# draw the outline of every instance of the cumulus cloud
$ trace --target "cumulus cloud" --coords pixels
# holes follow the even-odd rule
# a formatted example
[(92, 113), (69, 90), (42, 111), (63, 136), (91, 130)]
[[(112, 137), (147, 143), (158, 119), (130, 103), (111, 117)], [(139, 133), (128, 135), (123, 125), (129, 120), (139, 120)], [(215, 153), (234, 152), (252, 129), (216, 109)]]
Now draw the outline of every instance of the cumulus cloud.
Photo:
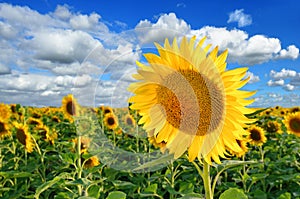
[(248, 83), (252, 84), (253, 83), (259, 82), (260, 80), (259, 76), (255, 75), (251, 72), (248, 71), (246, 74), (246, 77), (250, 77), (250, 79)]
[(268, 86), (283, 86), (285, 82), (284, 81), (283, 79), (279, 79), (281, 80), (272, 81), (274, 80), (269, 80), (267, 83)]
[(11, 69), (7, 66), (3, 65), (5, 64), (0, 63), (0, 75), (10, 74), (11, 73)]
[(239, 9), (235, 10), (236, 11), (230, 13), (229, 15), (229, 19), (228, 19), (227, 23), (237, 22), (238, 23), (238, 27), (242, 27), (247, 26), (252, 24), (252, 17), (249, 15), (244, 13), (244, 9)]
[(282, 71), (276, 72), (278, 71), (272, 70), (270, 71), (269, 75), (272, 79), (267, 82), (268, 86), (281, 86), (284, 90), (288, 91), (292, 91), (296, 89), (300, 84), (300, 73), (299, 73), (294, 70), (286, 69), (284, 68), (280, 70)]
[(295, 45), (291, 45), (287, 47), (287, 51), (286, 49), (282, 49), (276, 57), (278, 59), (293, 59), (293, 60), (298, 58), (299, 56), (299, 50)]
[(156, 23), (151, 23), (148, 19), (142, 20), (136, 25), (135, 30), (137, 32), (138, 36), (139, 39), (142, 44), (153, 43), (153, 41), (160, 42), (164, 41), (165, 37), (170, 39), (187, 34), (190, 30), (190, 25), (187, 24), (184, 20), (180, 19), (178, 19), (175, 13), (171, 13), (167, 14), (164, 14), (160, 16)]
[(274, 78), (275, 79), (291, 78), (293, 78), (297, 76), (297, 75), (300, 76), (300, 73), (297, 73), (296, 71), (283, 68), (281, 71), (277, 72), (273, 70), (270, 71), (270, 77)]

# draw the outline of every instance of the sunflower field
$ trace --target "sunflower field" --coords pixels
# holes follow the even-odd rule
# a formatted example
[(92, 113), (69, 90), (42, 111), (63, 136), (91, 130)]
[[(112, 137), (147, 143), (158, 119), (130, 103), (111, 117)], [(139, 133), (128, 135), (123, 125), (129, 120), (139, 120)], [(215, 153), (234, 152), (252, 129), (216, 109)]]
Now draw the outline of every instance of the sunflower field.
[[(166, 156), (162, 159), (155, 160), (144, 164), (142, 156), (137, 155), (157, 152), (155, 157), (164, 156), (163, 146), (147, 136), (141, 125), (137, 123), (141, 116), (129, 108), (113, 108), (104, 106), (91, 108), (80, 106), (71, 94), (63, 98), (61, 107), (47, 107), (39, 108), (24, 106), (17, 104), (0, 104), (0, 158), (0, 198), (148, 198), (204, 198), (204, 187), (203, 182), (198, 173), (200, 165), (197, 159), (191, 163), (186, 155), (174, 161)], [(300, 198), (300, 107), (285, 108), (277, 106), (272, 108), (258, 109), (248, 117), (257, 119), (255, 123), (243, 127), (250, 132), (249, 138), (238, 142), (243, 149), (241, 153), (234, 153), (230, 160), (222, 159), (222, 164), (213, 164), (210, 172), (215, 198)], [(137, 165), (145, 165), (142, 172), (136, 172)], [(126, 157), (125, 150), (131, 154)]]

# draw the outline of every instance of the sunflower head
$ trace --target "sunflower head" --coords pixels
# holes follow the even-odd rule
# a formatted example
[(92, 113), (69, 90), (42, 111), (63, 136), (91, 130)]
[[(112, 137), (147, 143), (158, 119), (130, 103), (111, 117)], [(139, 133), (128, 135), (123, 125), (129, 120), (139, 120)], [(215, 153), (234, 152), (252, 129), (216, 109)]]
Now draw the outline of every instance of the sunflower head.
[(300, 112), (295, 112), (297, 113), (293, 113), (289, 114), (284, 118), (283, 123), (284, 123), (286, 128), (287, 128), (287, 133), (291, 133), (296, 135), (300, 137)]
[(266, 132), (271, 133), (277, 133), (281, 134), (282, 133), (281, 129), (281, 125), (276, 121), (268, 121), (264, 127), (264, 130), (265, 128)]
[(74, 121), (73, 117), (76, 116), (78, 116), (79, 112), (79, 108), (80, 108), (78, 103), (74, 96), (71, 94), (70, 94), (66, 96), (62, 99), (62, 107), (61, 107), (65, 116), (71, 121)]
[(5, 120), (1, 118), (0, 119), (0, 140), (3, 138), (11, 135), (10, 126), (9, 128), (9, 123)]
[(245, 139), (238, 140), (240, 139), (236, 140), (237, 144), (239, 145), (241, 149), (240, 151), (236, 151), (230, 150), (228, 151), (233, 155), (234, 155), (238, 157), (242, 157), (244, 155), (248, 152), (248, 148), (247, 145), (248, 141), (249, 140)]
[(133, 126), (134, 127), (136, 123), (134, 118), (129, 114), (126, 114), (124, 120), (126, 125), (131, 126)]
[(96, 156), (92, 156), (92, 157), (85, 161), (84, 163), (84, 167), (85, 169), (92, 168), (99, 165), (100, 164), (99, 160)]
[(193, 161), (196, 157), (200, 160), (204, 158), (209, 164), (213, 160), (220, 164), (219, 156), (225, 157), (227, 147), (238, 152), (241, 148), (235, 140), (240, 139), (248, 133), (242, 127), (243, 123), (249, 123), (254, 122), (243, 115), (254, 112), (245, 107), (254, 101), (243, 99), (252, 96), (255, 92), (242, 91), (238, 89), (248, 82), (249, 78), (243, 79), (246, 74), (247, 68), (240, 68), (232, 70), (226, 70), (226, 64), (227, 50), (218, 55), (218, 47), (214, 48), (208, 55), (210, 45), (203, 47), (205, 37), (196, 44), (196, 37), (192, 37), (189, 41), (185, 36), (178, 47), (176, 39), (174, 39), (172, 45), (166, 40), (163, 46), (155, 44), (160, 55), (149, 53), (144, 55), (150, 65), (147, 66), (137, 61), (138, 71), (133, 77), (139, 81), (132, 84), (127, 89), (136, 95), (129, 98), (130, 109), (137, 110), (141, 118), (139, 122), (148, 133), (152, 132), (154, 138), (156, 143), (165, 143), (169, 153), (173, 153), (175, 158), (179, 157), (186, 151), (188, 151), (190, 161)]
[(106, 127), (110, 130), (113, 130), (117, 128), (118, 126), (118, 120), (117, 116), (112, 113), (107, 113), (109, 114), (106, 114), (103, 120), (104, 120), (104, 123)]
[(16, 136), (18, 140), (21, 144), (25, 146), (25, 150), (30, 153), (33, 152), (34, 143), (32, 139), (31, 135), (28, 131), (28, 126), (23, 124), (17, 123), (15, 122), (14, 124), (16, 132)]
[(265, 136), (264, 129), (262, 129), (262, 128), (258, 126), (252, 125), (252, 126), (248, 128), (249, 133), (248, 138), (250, 143), (255, 145), (260, 146), (266, 142), (267, 138)]
[(0, 106), (0, 115), (2, 119), (7, 120), (11, 117), (11, 111), (10, 106), (3, 103), (1, 103)]

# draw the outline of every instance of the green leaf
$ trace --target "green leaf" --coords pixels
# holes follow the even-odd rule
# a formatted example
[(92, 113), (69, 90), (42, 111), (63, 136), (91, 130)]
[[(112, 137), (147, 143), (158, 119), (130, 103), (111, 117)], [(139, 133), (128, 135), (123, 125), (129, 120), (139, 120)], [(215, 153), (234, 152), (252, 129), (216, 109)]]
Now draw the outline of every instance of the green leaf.
[(220, 195), (219, 199), (235, 199), (233, 198), (242, 199), (248, 199), (247, 195), (245, 195), (243, 191), (236, 188), (231, 188), (227, 190)]
[(89, 187), (88, 190), (88, 195), (92, 197), (99, 198), (100, 196), (100, 187), (96, 185), (93, 185)]
[(51, 187), (55, 184), (62, 180), (64, 180), (60, 177), (58, 176), (53, 179), (54, 180), (48, 181), (44, 183), (38, 187), (34, 196), (35, 198), (39, 198), (39, 195), (43, 192)]
[(158, 184), (151, 184), (143, 190), (145, 191), (143, 192), (150, 193), (156, 193), (157, 192)]
[(116, 180), (112, 181), (112, 182), (116, 188), (127, 189), (132, 189), (136, 187), (136, 185), (130, 182), (117, 180)]
[(179, 185), (179, 192), (183, 194), (193, 193), (194, 189), (194, 187), (193, 183), (189, 182), (181, 182)]
[(258, 161), (246, 161), (230, 160), (226, 160), (221, 163), (223, 164), (213, 164), (213, 166), (217, 167), (219, 169), (224, 169), (222, 168), (227, 169), (233, 167), (234, 167), (250, 164), (262, 164), (262, 162)]
[(196, 193), (189, 193), (191, 194), (187, 194), (182, 197), (178, 198), (179, 199), (205, 199), (203, 195)]
[(32, 175), (32, 174), (28, 172), (24, 172), (12, 171), (7, 171), (3, 172), (0, 172), (0, 176), (3, 176), (5, 178), (16, 178), (31, 177)]
[(113, 191), (112, 193), (111, 191), (106, 199), (126, 199), (126, 194), (124, 192), (118, 191)]
[(134, 172), (144, 169), (150, 168), (153, 167), (160, 165), (165, 164), (169, 161), (174, 159), (174, 155), (173, 154), (169, 154), (167, 155), (161, 157), (161, 158), (153, 160), (154, 161), (150, 161), (132, 170)]
[(257, 190), (253, 192), (253, 194), (254, 198), (261, 199), (267, 199), (267, 194), (264, 192), (260, 190)]
[(280, 199), (291, 199), (291, 193), (287, 192), (282, 194), (277, 198)]

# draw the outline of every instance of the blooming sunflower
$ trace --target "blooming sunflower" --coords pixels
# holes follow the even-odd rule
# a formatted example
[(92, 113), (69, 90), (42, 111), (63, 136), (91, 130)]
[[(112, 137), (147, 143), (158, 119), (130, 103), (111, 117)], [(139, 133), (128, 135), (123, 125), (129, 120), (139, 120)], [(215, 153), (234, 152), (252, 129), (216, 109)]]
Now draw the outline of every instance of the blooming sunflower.
[(253, 125), (252, 126), (248, 128), (249, 133), (248, 138), (250, 143), (255, 145), (259, 146), (266, 142), (267, 138), (265, 137), (264, 130), (263, 128)]
[(7, 120), (9, 119), (11, 115), (11, 111), (10, 106), (3, 103), (1, 103), (0, 106), (0, 114), (1, 118), (5, 119), (3, 120)]
[(283, 122), (285, 125), (287, 129), (287, 133), (292, 133), (300, 137), (300, 112), (297, 112), (289, 114), (284, 118)]
[(131, 126), (135, 126), (136, 123), (134, 118), (129, 114), (126, 114), (124, 120), (126, 125)]
[(16, 136), (19, 142), (24, 145), (27, 152), (31, 153), (33, 150), (34, 144), (31, 135), (28, 131), (28, 126), (20, 123), (16, 123), (15, 121), (14, 125), (16, 129)]
[(118, 118), (113, 113), (110, 113), (106, 114), (103, 120), (104, 120), (104, 123), (107, 128), (111, 130), (113, 130), (117, 128), (118, 126)]
[(78, 116), (79, 112), (79, 108), (80, 108), (78, 103), (74, 96), (71, 94), (70, 94), (66, 96), (62, 99), (62, 107), (61, 107), (66, 118), (67, 118), (72, 122), (74, 121), (73, 117), (76, 116)]
[(90, 158), (86, 161), (85, 160), (84, 167), (85, 169), (92, 168), (99, 165), (100, 163), (97, 157), (95, 156), (93, 156)]
[(281, 134), (282, 133), (281, 126), (277, 121), (268, 121), (264, 127), (264, 130), (265, 128), (266, 132), (271, 133), (277, 133)]
[(228, 151), (233, 155), (238, 156), (236, 157), (241, 157), (248, 151), (247, 142), (248, 144), (247, 139), (243, 139), (241, 140), (236, 140), (236, 141), (241, 148), (242, 148), (242, 151), (234, 152), (236, 151), (230, 150)]
[(0, 139), (1, 139), (7, 136), (11, 135), (11, 131), (9, 129), (9, 125), (7, 121), (2, 118), (0, 118)]
[(129, 98), (130, 108), (138, 111), (141, 116), (139, 122), (147, 132), (154, 131), (153, 135), (157, 143), (165, 142), (169, 153), (173, 153), (175, 159), (179, 157), (187, 150), (189, 156), (189, 160), (193, 161), (197, 156), (199, 160), (203, 159), (210, 164), (212, 159), (219, 164), (220, 162), (219, 156), (224, 157), (227, 148), (237, 151), (243, 151), (236, 141), (248, 133), (242, 127), (242, 123), (250, 123), (254, 121), (249, 119), (243, 114), (248, 114), (254, 111), (245, 107), (253, 102), (253, 100), (245, 100), (256, 92), (238, 90), (249, 81), (249, 77), (243, 79), (246, 74), (247, 68), (239, 68), (232, 70), (226, 70), (226, 59), (228, 52), (227, 50), (218, 56), (218, 47), (215, 48), (208, 54), (210, 46), (202, 47), (206, 38), (201, 39), (195, 46), (196, 37), (192, 37), (189, 42), (185, 36), (178, 47), (178, 45), (175, 37), (172, 46), (166, 38), (164, 46), (155, 43), (160, 56), (150, 53), (144, 55), (150, 65), (147, 66), (137, 61), (139, 67), (138, 73), (132, 76), (139, 81), (131, 84), (127, 89), (136, 95)]

